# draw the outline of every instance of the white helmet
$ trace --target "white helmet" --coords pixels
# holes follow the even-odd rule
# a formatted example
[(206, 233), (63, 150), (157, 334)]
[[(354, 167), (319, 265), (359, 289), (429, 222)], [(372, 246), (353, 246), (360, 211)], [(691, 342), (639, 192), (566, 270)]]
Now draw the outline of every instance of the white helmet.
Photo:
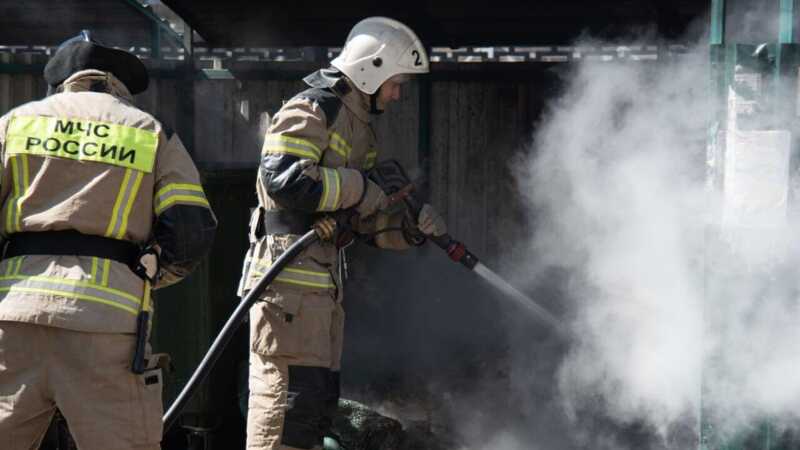
[(343, 51), (330, 63), (351, 79), (359, 90), (367, 94), (374, 94), (384, 82), (395, 75), (425, 73), (429, 73), (429, 63), (426, 51), (416, 34), (407, 26), (393, 19), (382, 17), (369, 17), (356, 24), (349, 33)]

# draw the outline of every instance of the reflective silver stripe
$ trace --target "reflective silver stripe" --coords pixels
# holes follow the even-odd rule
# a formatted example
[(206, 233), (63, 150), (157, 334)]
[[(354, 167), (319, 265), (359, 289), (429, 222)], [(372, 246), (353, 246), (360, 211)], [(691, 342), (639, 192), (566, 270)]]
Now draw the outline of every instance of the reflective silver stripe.
[(141, 299), (128, 293), (115, 289), (95, 285), (85, 281), (38, 276), (12, 275), (0, 277), (0, 293), (26, 293), (62, 296), (102, 304), (126, 311), (136, 315), (138, 312)]
[(333, 211), (338, 208), (341, 195), (341, 179), (337, 170), (331, 168), (319, 167), (320, 173), (322, 176), (322, 180), (323, 190), (317, 210), (320, 211)]
[(110, 260), (96, 257), (92, 257), (91, 276), (91, 282), (95, 284), (106, 286), (108, 285), (108, 280), (110, 268)]
[(134, 197), (142, 178), (143, 172), (137, 171), (133, 169), (126, 169), (112, 212), (112, 215), (105, 236), (119, 239), (122, 238), (127, 227), (127, 215), (135, 198)]
[[(284, 283), (314, 288), (333, 289), (335, 285), (329, 272), (325, 271), (315, 271), (290, 267), (284, 269), (275, 279), (275, 281)], [(271, 265), (260, 262), (250, 266), (253, 268), (253, 276), (260, 277), (264, 275)]]
[(315, 161), (319, 161), (322, 153), (320, 149), (310, 141), (304, 139), (294, 138), (286, 136), (272, 134), (267, 137), (264, 143), (263, 149), (263, 153), (276, 154), (289, 154), (303, 158), (311, 159)]

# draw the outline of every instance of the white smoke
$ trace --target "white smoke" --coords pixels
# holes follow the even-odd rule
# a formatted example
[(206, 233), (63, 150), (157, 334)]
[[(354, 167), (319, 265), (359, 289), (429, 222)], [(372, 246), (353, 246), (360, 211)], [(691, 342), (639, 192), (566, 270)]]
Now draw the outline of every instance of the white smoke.
[(687, 425), (697, 434), (701, 416), (726, 437), (769, 419), (781, 427), (796, 419), (800, 402), (800, 316), (794, 231), (800, 227), (784, 224), (722, 233), (719, 219), (726, 196), (713, 194), (707, 183), (707, 163), (722, 163), (707, 159), (707, 136), (713, 115), (707, 45), (698, 45), (696, 49), (656, 64), (633, 62), (577, 64), (562, 94), (538, 125), (529, 163), (518, 179), (535, 212), (536, 231), (532, 250), (538, 270), (556, 267), (570, 273), (567, 290), (575, 339), (556, 377), (566, 414), (577, 424), (581, 411), (601, 412), (619, 425), (645, 423), (665, 442), (674, 428)]

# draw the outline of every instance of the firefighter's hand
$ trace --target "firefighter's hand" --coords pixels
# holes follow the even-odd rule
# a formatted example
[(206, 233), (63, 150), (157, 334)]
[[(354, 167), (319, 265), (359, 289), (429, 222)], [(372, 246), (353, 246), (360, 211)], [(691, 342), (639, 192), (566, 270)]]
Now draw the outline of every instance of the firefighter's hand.
[(424, 234), (430, 236), (440, 236), (447, 233), (447, 227), (443, 218), (431, 205), (426, 203), (421, 209), (417, 221), (417, 228)]
[(145, 277), (153, 283), (157, 282), (160, 269), (160, 263), (159, 259), (161, 251), (160, 247), (155, 244), (142, 251), (142, 252), (139, 258), (139, 265)]
[(379, 211), (387, 208), (388, 204), (388, 199), (381, 187), (371, 180), (365, 179), (364, 191), (360, 201), (355, 208), (361, 217), (367, 217)]
[(321, 240), (327, 241), (331, 241), (335, 234), (337, 226), (336, 220), (333, 217), (327, 216), (315, 221), (314, 228)]

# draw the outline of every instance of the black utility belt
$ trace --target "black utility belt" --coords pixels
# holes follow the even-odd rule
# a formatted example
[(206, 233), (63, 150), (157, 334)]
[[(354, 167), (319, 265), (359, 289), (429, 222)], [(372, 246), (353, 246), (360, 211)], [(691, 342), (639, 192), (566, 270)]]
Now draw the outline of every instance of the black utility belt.
[(60, 256), (64, 255), (97, 257), (117, 261), (126, 265), (133, 270), (138, 266), (141, 249), (136, 243), (92, 235), (83, 234), (73, 230), (64, 230), (62, 231), (23, 232), (9, 235), (1, 258), (5, 259), (25, 255), (45, 255)]
[(260, 214), (260, 228), (256, 233), (257, 237), (261, 237), (267, 234), (304, 234), (312, 228), (314, 223), (314, 216), (308, 213), (286, 210), (266, 210), (262, 208), (258, 208), (258, 214)]

